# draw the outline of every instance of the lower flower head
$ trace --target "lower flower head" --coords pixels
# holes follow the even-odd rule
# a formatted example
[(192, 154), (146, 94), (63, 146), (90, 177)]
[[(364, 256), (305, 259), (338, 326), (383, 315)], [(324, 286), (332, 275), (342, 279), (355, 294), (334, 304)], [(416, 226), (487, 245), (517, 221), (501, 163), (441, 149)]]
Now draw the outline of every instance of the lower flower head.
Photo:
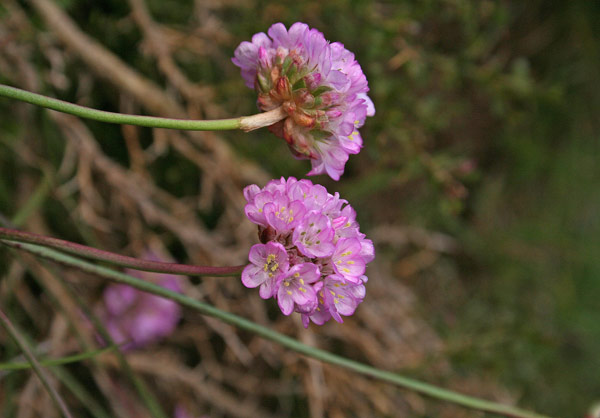
[(264, 33), (255, 34), (250, 42), (242, 42), (235, 51), (232, 62), (241, 68), (241, 73), (248, 87), (256, 89), (258, 96), (258, 107), (265, 112), (281, 106), (287, 115), (285, 119), (271, 126), (270, 130), (287, 142), (294, 156), (299, 159), (311, 159), (312, 168), (308, 175), (326, 174), (338, 181), (350, 154), (357, 154), (362, 146), (362, 139), (358, 130), (364, 123), (367, 116), (373, 116), (375, 112), (374, 105), (367, 95), (369, 90), (367, 80), (353, 54), (340, 43), (329, 43), (318, 30), (309, 28), (306, 24), (298, 22), (292, 25), (288, 31), (282, 23), (274, 24), (268, 31), (268, 36)]
[[(248, 186), (244, 191), (247, 202), (245, 211), (251, 221), (258, 225), (260, 244), (253, 245), (249, 254), (250, 263), (242, 272), (242, 283), (249, 288), (260, 287), (260, 296), (265, 299), (272, 297), (276, 299), (282, 312), (287, 316), (295, 311), (301, 314), (305, 327), (311, 320), (320, 325), (331, 318), (342, 323), (342, 316), (352, 315), (365, 296), (365, 265), (374, 258), (373, 243), (361, 233), (352, 207), (336, 193), (332, 195), (323, 187), (306, 180), (291, 178), (271, 181), (262, 189), (255, 185)], [(283, 221), (295, 218), (289, 222), (282, 222), (281, 215), (273, 216), (274, 212), (284, 213)], [(259, 206), (264, 209), (265, 217), (257, 216)]]

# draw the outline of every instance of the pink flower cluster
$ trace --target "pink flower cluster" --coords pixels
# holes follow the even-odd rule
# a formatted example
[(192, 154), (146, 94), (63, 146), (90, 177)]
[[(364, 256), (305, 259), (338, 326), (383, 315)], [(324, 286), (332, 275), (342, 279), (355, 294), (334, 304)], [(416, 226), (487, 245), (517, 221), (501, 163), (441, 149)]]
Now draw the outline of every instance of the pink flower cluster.
[[(155, 342), (171, 334), (175, 329), (181, 317), (181, 308), (176, 302), (145, 292), (136, 289), (130, 286), (122, 284), (112, 284), (105, 289), (103, 294), (104, 308), (100, 313), (105, 327), (113, 340), (118, 344), (130, 341), (124, 348), (129, 349), (140, 348)], [(134, 270), (126, 270), (126, 273), (138, 278), (153, 281), (160, 286), (176, 292), (180, 292), (179, 278), (173, 275), (141, 272)], [(144, 258), (156, 261), (162, 261), (152, 253), (148, 252)]]
[(322, 185), (314, 185), (308, 180), (290, 179), (271, 180), (263, 189), (254, 184), (244, 188), (244, 195), (248, 203), (245, 207), (246, 216), (258, 226), (261, 243), (253, 246), (249, 254), (250, 263), (242, 272), (242, 283), (249, 288), (260, 287), (259, 294), (264, 299), (275, 297), (283, 314), (290, 315), (293, 311), (301, 313), (303, 323), (306, 328), (310, 321), (321, 325), (333, 317), (337, 322), (343, 322), (342, 317), (352, 315), (365, 296), (365, 267), (374, 257), (373, 243), (360, 232), (355, 212), (337, 192), (332, 196)]
[(367, 94), (369, 90), (367, 80), (353, 54), (339, 42), (329, 43), (318, 30), (309, 28), (306, 24), (297, 22), (288, 29), (281, 23), (273, 24), (268, 31), (268, 36), (262, 32), (254, 35), (251, 42), (242, 42), (235, 51), (232, 62), (241, 68), (241, 73), (248, 87), (258, 91), (258, 105), (261, 110), (268, 111), (281, 106), (289, 117), (269, 128), (273, 133), (285, 139), (297, 159), (311, 159), (312, 169), (308, 175), (325, 174), (338, 181), (350, 154), (357, 154), (362, 146), (362, 139), (358, 130), (364, 123), (367, 116), (374, 116), (375, 107)]

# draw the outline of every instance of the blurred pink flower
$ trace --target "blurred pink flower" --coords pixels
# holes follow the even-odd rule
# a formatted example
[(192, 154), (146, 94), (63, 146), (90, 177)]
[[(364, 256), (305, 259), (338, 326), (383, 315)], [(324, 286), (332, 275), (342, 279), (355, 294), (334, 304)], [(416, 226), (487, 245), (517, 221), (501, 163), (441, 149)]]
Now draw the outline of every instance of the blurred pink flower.
[[(101, 315), (104, 325), (114, 341), (119, 344), (129, 342), (125, 345), (125, 349), (139, 348), (155, 342), (171, 334), (174, 330), (181, 317), (181, 307), (173, 301), (121, 284), (111, 284), (105, 290), (103, 296), (103, 309)], [(181, 291), (179, 283), (180, 277), (165, 274), (150, 273), (127, 269), (126, 273), (135, 277), (150, 281), (164, 288), (177, 292)], [(152, 253), (147, 253), (144, 258), (155, 261), (161, 261)]]

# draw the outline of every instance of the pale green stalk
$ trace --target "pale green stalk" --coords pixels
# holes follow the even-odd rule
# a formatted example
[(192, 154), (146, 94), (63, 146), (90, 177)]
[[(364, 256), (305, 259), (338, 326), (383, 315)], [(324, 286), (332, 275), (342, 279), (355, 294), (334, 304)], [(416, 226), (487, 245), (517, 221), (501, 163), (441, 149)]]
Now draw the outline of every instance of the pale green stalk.
[(136, 375), (126, 358), (103, 324), (80, 295), (73, 290), (62, 276), (55, 275), (61, 283), (63, 287), (73, 298), (78, 304), (80, 308), (93, 325), (94, 329), (98, 332), (102, 339), (112, 346), (117, 346), (114, 352), (119, 363), (120, 370), (128, 377), (152, 417), (157, 418), (167, 418), (167, 415), (163, 409), (159, 401), (146, 384), (143, 379)]
[(365, 364), (339, 356), (321, 349), (309, 346), (289, 337), (243, 318), (187, 296), (168, 290), (149, 282), (100, 266), (70, 256), (51, 249), (31, 244), (1, 241), (5, 244), (15, 248), (19, 248), (48, 259), (77, 268), (113, 281), (129, 285), (136, 288), (177, 302), (182, 305), (196, 310), (203, 314), (214, 317), (222, 321), (253, 333), (301, 354), (363, 374), (433, 398), (449, 402), (473, 409), (511, 417), (528, 418), (547, 418), (546, 416), (518, 408), (472, 397), (424, 383), (392, 372), (381, 370)]
[(287, 116), (281, 108), (250, 116), (216, 120), (190, 120), (123, 114), (98, 110), (52, 98), (13, 87), (0, 84), (0, 95), (46, 108), (80, 117), (108, 123), (132, 125), (156, 128), (201, 131), (217, 131), (242, 129), (246, 131), (272, 125)]
[[(121, 350), (117, 347), (115, 351), (120, 366), (126, 376), (128, 376), (142, 401), (150, 413), (155, 418), (166, 418), (167, 416), (158, 401), (143, 381), (134, 373)], [(53, 273), (56, 278), (78, 303), (80, 307), (93, 324), (96, 330), (106, 342), (115, 347), (115, 343), (103, 325), (96, 317), (87, 304), (81, 300), (80, 296), (69, 287), (60, 276)], [(0, 223), (8, 226), (12, 226), (7, 220), (3, 220), (0, 213)], [(90, 247), (81, 246), (79, 247), (96, 250)], [(77, 246), (80, 244), (69, 243)]]

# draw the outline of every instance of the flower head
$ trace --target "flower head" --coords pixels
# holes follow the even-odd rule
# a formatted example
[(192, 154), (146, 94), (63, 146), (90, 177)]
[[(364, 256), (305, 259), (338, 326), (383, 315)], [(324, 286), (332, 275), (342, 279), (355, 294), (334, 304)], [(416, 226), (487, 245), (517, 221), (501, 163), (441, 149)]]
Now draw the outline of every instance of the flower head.
[(254, 35), (251, 42), (242, 42), (235, 51), (232, 62), (241, 68), (241, 73), (247, 86), (258, 91), (258, 107), (266, 112), (281, 106), (287, 115), (285, 119), (271, 126), (270, 130), (287, 142), (294, 156), (299, 159), (311, 159), (312, 169), (308, 174), (313, 175), (326, 173), (335, 180), (339, 180), (349, 155), (358, 153), (362, 146), (362, 139), (358, 130), (364, 123), (367, 116), (373, 116), (375, 112), (374, 105), (367, 95), (369, 90), (366, 78), (353, 54), (340, 43), (329, 43), (321, 32), (298, 22), (287, 29), (281, 22), (269, 27), (268, 35), (262, 32)]
[[(145, 292), (123, 284), (111, 284), (105, 290), (103, 296), (104, 308), (101, 313), (101, 317), (105, 326), (111, 337), (117, 344), (132, 341), (124, 347), (129, 349), (142, 347), (157, 341), (173, 332), (181, 316), (181, 308), (176, 302)], [(151, 280), (160, 286), (176, 292), (181, 292), (177, 276), (165, 274), (152, 274), (130, 270), (127, 274), (143, 279)], [(154, 254), (148, 253), (146, 258), (156, 261), (160, 261)]]
[(261, 243), (253, 246), (249, 254), (249, 262), (242, 274), (242, 283), (249, 288), (260, 287), (260, 296), (265, 299), (275, 297), (282, 312), (288, 316), (294, 311), (301, 314), (304, 326), (308, 326), (310, 321), (320, 325), (332, 318), (343, 323), (342, 316), (352, 315), (365, 296), (365, 265), (375, 257), (373, 243), (360, 232), (354, 210), (336, 193), (332, 195), (323, 187), (306, 180), (291, 178), (271, 181), (262, 189), (255, 185), (247, 186), (244, 192), (247, 202), (245, 211), (249, 219), (257, 225)]

